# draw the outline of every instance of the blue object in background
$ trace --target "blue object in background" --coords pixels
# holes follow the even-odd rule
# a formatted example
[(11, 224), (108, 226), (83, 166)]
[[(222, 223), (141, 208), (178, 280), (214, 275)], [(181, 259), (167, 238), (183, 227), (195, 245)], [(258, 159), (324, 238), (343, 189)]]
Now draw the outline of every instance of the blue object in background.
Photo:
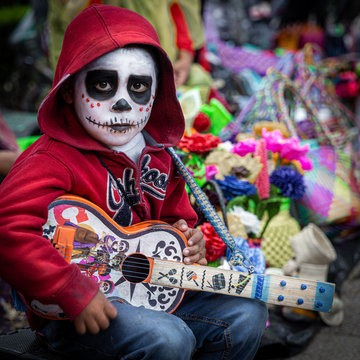
[[(234, 239), (236, 245), (241, 251), (245, 253), (246, 257), (251, 261), (255, 268), (254, 273), (259, 274), (264, 274), (266, 266), (265, 258), (262, 252), (261, 248), (251, 248), (244, 237), (235, 237)], [(248, 273), (248, 271), (245, 267), (241, 265), (233, 266), (230, 269)], [(229, 263), (232, 256), (232, 251), (228, 248), (225, 255)]]

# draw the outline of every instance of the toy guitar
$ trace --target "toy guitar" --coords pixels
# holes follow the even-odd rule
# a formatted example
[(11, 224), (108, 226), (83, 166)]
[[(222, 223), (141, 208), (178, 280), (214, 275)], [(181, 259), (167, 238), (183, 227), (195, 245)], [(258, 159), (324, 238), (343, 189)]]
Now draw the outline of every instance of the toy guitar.
[[(123, 228), (113, 221), (104, 211), (94, 204), (80, 197), (72, 195), (63, 195), (50, 204), (48, 221), (43, 228), (43, 233), (67, 261), (78, 265), (82, 273), (95, 279), (105, 295), (110, 300), (116, 300), (156, 310), (173, 312), (180, 303), (187, 289), (205, 291), (257, 299), (267, 303), (326, 312), (330, 311), (334, 294), (334, 285), (329, 283), (275, 275), (251, 274), (197, 265), (185, 265), (182, 261), (183, 257), (182, 252), (186, 245), (186, 239), (182, 233), (166, 223), (159, 221), (148, 221)], [(58, 305), (49, 305), (47, 311), (33, 300), (29, 306), (43, 316), (54, 318), (67, 318)]]

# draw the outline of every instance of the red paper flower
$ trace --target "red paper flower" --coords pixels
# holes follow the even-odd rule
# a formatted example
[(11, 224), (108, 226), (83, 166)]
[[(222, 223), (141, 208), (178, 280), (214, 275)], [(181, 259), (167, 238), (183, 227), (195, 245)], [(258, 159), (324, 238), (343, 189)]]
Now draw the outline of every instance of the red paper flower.
[(211, 126), (211, 121), (208, 115), (205, 114), (201, 112), (199, 112), (195, 118), (194, 121), (193, 125), (194, 129), (198, 131), (199, 132), (205, 132), (209, 130)]
[(215, 261), (225, 255), (225, 252), (227, 248), (227, 246), (217, 234), (215, 230), (211, 224), (204, 222), (200, 227), (200, 228), (204, 235), (204, 239), (206, 240), (206, 257), (207, 261), (211, 262)]
[(206, 134), (201, 134), (197, 132), (189, 136), (185, 136), (181, 139), (177, 145), (178, 148), (188, 150), (188, 151), (200, 154), (205, 153), (211, 150), (211, 149), (216, 148), (221, 141), (219, 138), (210, 133)]

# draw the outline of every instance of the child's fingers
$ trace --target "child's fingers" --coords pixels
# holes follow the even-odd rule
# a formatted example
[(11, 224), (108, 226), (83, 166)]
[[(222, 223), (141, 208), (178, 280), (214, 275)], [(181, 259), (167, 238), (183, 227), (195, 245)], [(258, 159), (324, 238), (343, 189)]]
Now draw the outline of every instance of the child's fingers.
[(87, 331), (93, 334), (97, 334), (101, 330), (108, 328), (111, 319), (115, 318), (117, 314), (117, 311), (114, 305), (109, 301), (106, 298), (99, 290), (98, 292), (92, 300), (74, 321), (74, 325), (77, 332), (81, 335), (85, 334)]
[(183, 231), (188, 241), (188, 247), (185, 248), (183, 252), (184, 258), (183, 260), (185, 264), (192, 264), (197, 263), (201, 265), (206, 265), (207, 263), (205, 256), (206, 251), (205, 248), (205, 240), (202, 232), (198, 229), (193, 229), (189, 228), (185, 220), (181, 219), (172, 225), (182, 231)]
[(86, 333), (86, 327), (85, 322), (79, 319), (76, 319), (74, 322), (75, 329), (78, 334), (83, 335)]
[(105, 312), (108, 318), (110, 319), (114, 319), (117, 315), (117, 311), (115, 307), (112, 303), (108, 301), (105, 305)]
[(187, 257), (193, 256), (200, 253), (201, 251), (200, 246), (196, 244), (196, 245), (190, 247), (186, 247), (183, 252), (183, 255)]
[(188, 245), (190, 246), (199, 245), (200, 247), (204, 247), (205, 245), (205, 239), (203, 238), (203, 234), (200, 230), (196, 229), (193, 229), (191, 236), (188, 240)]
[(191, 256), (188, 256), (184, 258), (184, 263), (188, 265), (193, 264), (198, 264), (202, 265), (204, 263), (202, 259), (205, 257), (200, 253), (197, 253)]
[(97, 327), (98, 325), (100, 331), (100, 329), (104, 330), (108, 328), (110, 323), (109, 319), (105, 312), (98, 315), (96, 319)]
[(100, 327), (96, 318), (92, 317), (88, 317), (85, 322), (86, 322), (86, 327), (88, 331), (92, 334), (96, 334), (100, 331)]
[(194, 246), (185, 248), (183, 252), (184, 257), (185, 255), (184, 262), (185, 264), (189, 264), (198, 263), (200, 264), (201, 260), (205, 257), (205, 249), (200, 248), (198, 245), (196, 245)]
[[(99, 311), (95, 316), (95, 320), (96, 324), (99, 329), (104, 330), (108, 328), (110, 324), (110, 320), (116, 317), (117, 313), (117, 311), (113, 304), (106, 299), (104, 305), (103, 311)], [(95, 326), (94, 328), (95, 332), (97, 330)]]
[(203, 257), (197, 262), (199, 265), (206, 266), (208, 262), (207, 261), (205, 257), (206, 256)]
[(177, 221), (173, 224), (174, 227), (183, 232), (187, 231), (188, 230), (188, 226), (185, 220), (183, 219), (181, 219)]

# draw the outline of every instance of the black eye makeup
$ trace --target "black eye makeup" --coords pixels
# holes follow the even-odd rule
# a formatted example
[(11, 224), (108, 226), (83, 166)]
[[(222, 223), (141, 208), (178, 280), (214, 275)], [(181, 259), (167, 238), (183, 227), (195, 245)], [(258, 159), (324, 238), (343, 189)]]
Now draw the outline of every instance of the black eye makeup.
[(114, 96), (117, 90), (118, 86), (118, 76), (116, 71), (110, 70), (94, 70), (88, 72), (86, 76), (85, 83), (87, 91), (89, 96), (97, 100), (105, 100), (109, 99)]
[(152, 78), (151, 76), (131, 75), (130, 74), (127, 86), (127, 90), (132, 100), (139, 104), (145, 105), (144, 104), (148, 103), (151, 97), (151, 92)]

